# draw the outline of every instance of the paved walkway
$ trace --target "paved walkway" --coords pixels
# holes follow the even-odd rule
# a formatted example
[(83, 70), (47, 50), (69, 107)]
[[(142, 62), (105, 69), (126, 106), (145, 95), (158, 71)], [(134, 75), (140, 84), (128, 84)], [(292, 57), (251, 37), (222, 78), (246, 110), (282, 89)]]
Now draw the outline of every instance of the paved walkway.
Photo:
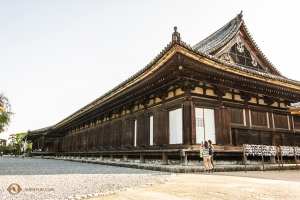
[[(300, 196), (294, 191), (300, 191), (300, 171), (292, 170), (278, 171), (278, 165), (266, 165), (267, 172), (261, 172), (261, 165), (247, 165), (247, 170), (259, 170), (244, 172), (244, 165), (219, 165), (215, 167), (216, 172), (211, 174), (207, 174), (203, 172), (203, 166), (199, 165), (184, 166), (174, 165), (167, 165), (110, 161), (90, 160), (80, 159), (69, 162), (67, 159), (61, 160), (34, 158), (21, 158), (6, 156), (0, 158), (0, 199), (81, 199), (85, 198), (131, 200), (139, 199), (154, 200), (162, 199), (166, 200), (187, 199), (198, 199), (202, 198), (215, 199), (300, 199)], [(295, 165), (290, 165), (284, 164), (285, 169), (295, 169)], [(16, 191), (19, 186), (22, 190)], [(20, 193), (13, 194), (15, 191)]]
[(160, 199), (167, 200), (179, 200), (218, 199), (252, 199), (279, 200), (300, 199), (300, 171), (292, 170), (282, 172), (274, 171), (262, 172), (258, 171), (244, 172), (219, 172), (211, 174), (195, 173), (176, 174), (176, 176), (168, 181), (143, 188), (134, 189), (130, 189), (126, 191), (122, 191), (111, 195), (93, 198), (93, 200), (156, 200)]

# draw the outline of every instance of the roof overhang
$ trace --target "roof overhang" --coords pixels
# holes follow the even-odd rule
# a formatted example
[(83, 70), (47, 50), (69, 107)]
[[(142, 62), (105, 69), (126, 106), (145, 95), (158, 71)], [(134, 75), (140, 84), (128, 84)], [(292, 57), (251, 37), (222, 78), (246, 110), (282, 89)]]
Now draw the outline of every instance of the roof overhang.
[(181, 54), (193, 60), (204, 64), (216, 69), (229, 73), (253, 79), (289, 89), (294, 90), (300, 91), (300, 86), (299, 82), (290, 80), (285, 78), (273, 75), (260, 72), (243, 67), (230, 63), (226, 62), (208, 54), (199, 51), (182, 42), (179, 43), (175, 42), (165, 51), (163, 51), (160, 55), (156, 57), (155, 62), (153, 62), (148, 66), (144, 69), (139, 72), (126, 82), (118, 87), (109, 92), (92, 102), (63, 120), (52, 127), (52, 130), (59, 128), (71, 121), (77, 118), (83, 114), (111, 99), (115, 96), (120, 94), (125, 91), (129, 88), (138, 83), (148, 78), (158, 70), (176, 54)]

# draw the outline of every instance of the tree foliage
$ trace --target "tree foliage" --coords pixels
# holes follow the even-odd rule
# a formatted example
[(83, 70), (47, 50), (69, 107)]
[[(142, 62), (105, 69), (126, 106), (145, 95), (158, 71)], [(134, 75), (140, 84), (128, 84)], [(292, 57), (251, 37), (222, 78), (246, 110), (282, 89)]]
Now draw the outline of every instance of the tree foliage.
[(14, 114), (11, 109), (11, 105), (8, 98), (2, 93), (0, 93), (0, 133), (6, 131), (11, 121), (11, 119)]
[[(24, 139), (23, 139), (27, 133), (25, 132), (20, 132), (22, 133), (12, 134), (10, 135), (8, 139), (8, 140), (12, 141), (10, 143), (12, 152), (15, 153), (21, 151), (23, 150), (21, 150), (22, 144), (22, 139), (24, 142)], [(29, 141), (27, 141), (27, 146), (26, 150), (27, 152), (32, 150), (32, 143)]]

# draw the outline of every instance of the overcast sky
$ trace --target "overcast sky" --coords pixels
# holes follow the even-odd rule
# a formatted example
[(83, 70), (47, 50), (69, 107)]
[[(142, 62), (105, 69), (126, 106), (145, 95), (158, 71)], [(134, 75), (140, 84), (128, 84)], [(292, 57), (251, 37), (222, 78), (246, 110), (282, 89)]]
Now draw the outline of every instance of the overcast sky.
[(211, 34), (232, 19), (242, 10), (246, 26), (256, 42), (265, 55), (281, 73), (291, 79), (299, 80), (299, 54), (296, 50), (300, 47), (299, 30), (300, 24), (299, 1), (266, 1), (258, 0), (237, 1), (171, 0), (167, 1), (159, 0), (144, 1), (140, 0), (116, 0), (112, 1), (94, 0), (0, 0), (0, 89), (10, 100), (15, 115), (7, 132), (1, 133), (0, 138), (6, 138), (10, 134), (34, 130), (54, 125), (86, 105), (134, 74), (145, 66), (170, 42), (174, 26), (177, 26), (183, 40), (192, 46)]

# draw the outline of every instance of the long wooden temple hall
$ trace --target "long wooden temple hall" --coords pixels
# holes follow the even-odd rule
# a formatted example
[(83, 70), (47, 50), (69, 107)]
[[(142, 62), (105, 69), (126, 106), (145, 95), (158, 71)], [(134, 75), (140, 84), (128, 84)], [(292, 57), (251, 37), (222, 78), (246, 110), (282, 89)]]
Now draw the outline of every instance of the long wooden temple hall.
[(284, 77), (270, 62), (256, 44), (245, 24), (241, 12), (218, 30), (194, 46), (190, 46), (183, 41), (175, 26), (171, 42), (146, 66), (122, 83), (53, 126), (33, 131), (28, 131), (27, 138), (33, 142), (33, 149), (48, 150), (56, 155), (81, 156), (98, 156), (112, 159), (119, 158), (125, 161), (132, 157), (146, 163), (148, 159), (161, 159), (161, 164), (168, 164), (168, 160), (177, 160), (180, 164), (185, 165), (189, 159), (199, 159), (199, 146), (201, 142), (209, 139), (213, 141), (215, 148), (215, 159), (228, 158), (242, 155), (242, 144), (251, 144), (300, 146), (300, 114), (295, 115), (287, 108), (293, 103), (300, 102), (300, 82)]

